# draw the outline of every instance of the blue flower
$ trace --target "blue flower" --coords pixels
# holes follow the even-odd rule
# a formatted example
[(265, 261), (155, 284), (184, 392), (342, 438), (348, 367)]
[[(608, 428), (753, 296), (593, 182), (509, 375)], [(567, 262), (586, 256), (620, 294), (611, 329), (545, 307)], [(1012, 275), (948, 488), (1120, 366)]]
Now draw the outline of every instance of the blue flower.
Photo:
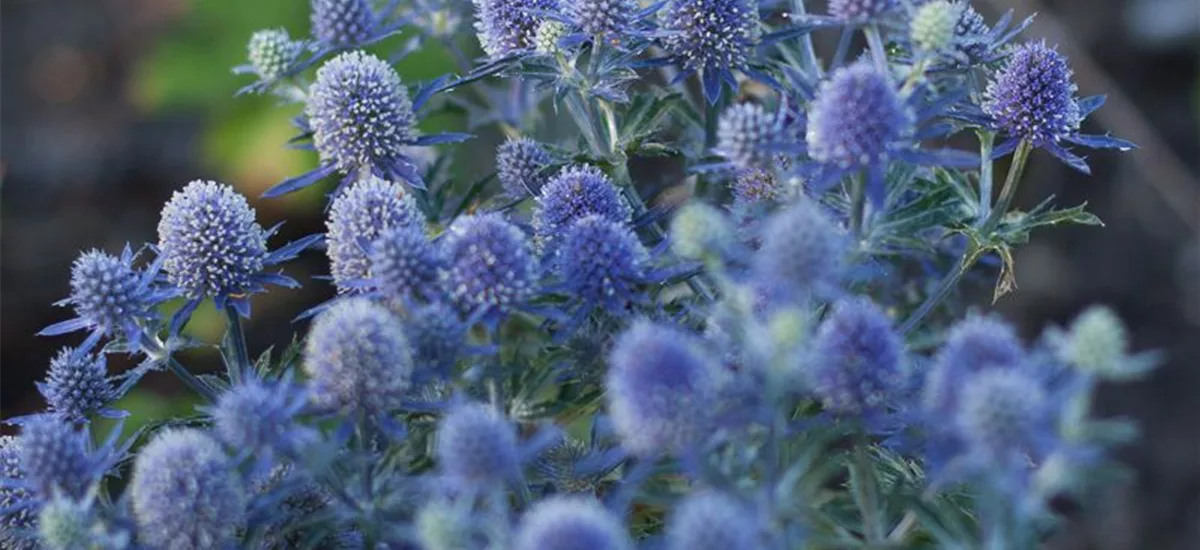
[(17, 550), (31, 550), (37, 547), (36, 541), (31, 537), (38, 517), (35, 508), (36, 499), (32, 492), (25, 485), (25, 470), (22, 466), (22, 442), (20, 438), (11, 436), (0, 436), (0, 542), (6, 548)]
[(735, 207), (744, 207), (757, 204), (769, 204), (779, 201), (786, 196), (778, 177), (771, 171), (763, 169), (751, 169), (739, 171), (731, 188)]
[(482, 214), (461, 217), (455, 221), (441, 238), (442, 249), (447, 266), (441, 277), (445, 289), (459, 309), (469, 315), (491, 323), (496, 322), (514, 308), (524, 305), (536, 292), (540, 276), (539, 269), (528, 240), (521, 230), (498, 214)]
[(679, 502), (668, 520), (666, 530), (667, 550), (719, 550), (759, 548), (764, 547), (757, 518), (750, 508), (729, 495), (713, 491), (697, 491)]
[(243, 482), (230, 459), (226, 456), (218, 442), (203, 432), (195, 429), (163, 430), (141, 450), (134, 464), (130, 490), (133, 515), (137, 526), (139, 542), (152, 547), (182, 550), (218, 550), (233, 542), (235, 534), (245, 520), (247, 497)]
[(531, 51), (534, 45), (535, 33), (542, 18), (537, 13), (553, 11), (557, 6), (557, 0), (473, 0), (475, 11), (477, 36), (484, 51), (494, 60)]
[(634, 545), (624, 527), (613, 514), (592, 498), (557, 496), (551, 496), (536, 503), (522, 518), (515, 537), (514, 550), (634, 550)]
[(70, 423), (51, 415), (36, 415), (24, 421), (20, 435), (20, 453), (19, 463), (29, 487), (40, 499), (47, 499), (57, 492), (75, 497), (82, 497), (106, 471), (111, 464), (111, 458), (104, 449), (91, 453), (86, 433), (78, 430)]
[(661, 18), (662, 45), (667, 55), (666, 60), (680, 66), (679, 80), (699, 71), (705, 95), (710, 104), (716, 104), (725, 85), (735, 88), (734, 69), (756, 79), (772, 83), (770, 78), (752, 69), (749, 64), (761, 37), (757, 2), (749, 0), (668, 0)]
[(1137, 146), (1129, 142), (1108, 136), (1081, 134), (1078, 129), (1085, 117), (1102, 105), (1104, 98), (1098, 95), (1078, 101), (1075, 95), (1076, 88), (1066, 57), (1043, 42), (1021, 44), (1008, 57), (1003, 67), (996, 71), (987, 87), (982, 107), (983, 113), (990, 117), (992, 126), (1010, 138), (996, 147), (995, 155), (1000, 156), (1013, 151), (1019, 142), (1026, 141), (1036, 148), (1043, 148), (1074, 169), (1086, 173), (1091, 173), (1084, 159), (1064, 148), (1063, 142), (1091, 148), (1112, 148), (1129, 151)]
[(609, 357), (609, 368), (605, 381), (608, 410), (614, 429), (626, 450), (638, 456), (675, 455), (686, 452), (701, 442), (711, 426), (710, 414), (719, 397), (722, 380), (719, 368), (702, 349), (694, 337), (676, 329), (640, 319), (617, 338)]
[(367, 280), (371, 277), (369, 252), (365, 246), (375, 242), (383, 232), (396, 227), (415, 227), (419, 229), (423, 226), (423, 218), (412, 195), (402, 185), (373, 177), (369, 177), (355, 183), (333, 200), (327, 224), (327, 253), (330, 259), (332, 276), (340, 294), (363, 288)]
[(318, 41), (319, 46), (326, 51), (336, 49), (362, 47), (378, 41), (396, 32), (400, 22), (390, 23), (382, 16), (394, 10), (396, 2), (377, 13), (373, 11), (370, 0), (312, 0), (311, 23), (311, 33)]
[(258, 82), (242, 88), (238, 93), (256, 92), (260, 93), (269, 89), (281, 80), (304, 66), (299, 59), (305, 48), (305, 43), (291, 38), (285, 28), (259, 30), (252, 34), (247, 46), (247, 58), (249, 63), (234, 68), (234, 74), (253, 74), (259, 78)]
[(319, 405), (333, 409), (345, 409), (373, 414), (385, 413), (400, 408), (410, 386), (413, 369), (412, 351), (401, 320), (382, 306), (361, 298), (350, 298), (335, 303), (315, 318), (305, 343), (303, 369), (308, 376), (314, 401)]
[(538, 142), (526, 138), (508, 140), (497, 148), (496, 157), (497, 176), (503, 188), (510, 197), (518, 198), (538, 195), (549, 178), (543, 171), (552, 163), (552, 158)]
[(464, 404), (453, 407), (440, 422), (437, 433), (436, 458), (442, 473), (455, 481), (487, 485), (509, 481), (519, 473), (520, 458), (517, 445), (517, 433), (515, 427), (497, 411), (487, 405), (477, 404)]
[(647, 282), (649, 257), (647, 252), (635, 234), (627, 226), (613, 222), (593, 213), (573, 223), (563, 237), (561, 247), (555, 262), (565, 291), (585, 304), (585, 309), (590, 311), (592, 307), (597, 306), (612, 314), (621, 314), (632, 303), (640, 298), (639, 284)]
[(630, 210), (612, 181), (597, 168), (590, 166), (572, 166), (563, 169), (546, 184), (538, 197), (532, 221), (538, 246), (543, 254), (552, 258), (557, 241), (574, 222), (589, 214), (595, 214), (614, 222), (624, 223), (630, 220)]
[(296, 281), (279, 273), (266, 273), (265, 269), (291, 259), (320, 239), (316, 236), (303, 238), (272, 252), (267, 249), (267, 239), (275, 230), (266, 231), (255, 221), (255, 213), (244, 198), (230, 186), (210, 181), (195, 180), (175, 193), (165, 206), (158, 226), (159, 252), (168, 281), (191, 301), (177, 315), (177, 319), (188, 315), (204, 297), (212, 297), (219, 309), (230, 305), (246, 318), (250, 313), (249, 295), (264, 291), (267, 283), (293, 288), (299, 286)]
[(258, 458), (261, 464), (268, 464), (276, 453), (292, 456), (317, 437), (312, 430), (297, 423), (296, 417), (304, 408), (307, 396), (286, 381), (268, 382), (252, 376), (246, 380), (234, 385), (221, 395), (215, 405), (202, 409), (210, 414), (213, 420), (214, 435), (231, 448), (250, 454)]
[(466, 339), (468, 327), (456, 311), (444, 303), (438, 301), (408, 308), (405, 320), (406, 333), (411, 345), (414, 362), (418, 367), (414, 374), (417, 379), (444, 379), (450, 376)]
[(117, 550), (129, 547), (131, 534), (120, 528), (111, 528), (99, 517), (95, 504), (95, 494), (89, 494), (86, 498), (79, 500), (59, 495), (51, 499), (42, 509), (38, 519), (38, 534), (46, 550), (75, 550), (85, 548), (99, 550)]
[(78, 352), (86, 352), (103, 336), (124, 337), (128, 343), (139, 343), (144, 328), (157, 319), (156, 306), (174, 295), (173, 290), (164, 288), (155, 281), (161, 262), (156, 262), (143, 271), (133, 267), (135, 256), (127, 245), (119, 258), (97, 250), (86, 251), (78, 257), (72, 266), (70, 295), (55, 305), (72, 306), (77, 317), (45, 327), (39, 335), (59, 335), (90, 328), (91, 332), (85, 343), (79, 347)]
[(936, 415), (944, 415), (956, 410), (964, 380), (974, 373), (989, 369), (1010, 369), (1020, 365), (1025, 358), (1025, 351), (1012, 326), (996, 318), (980, 316), (970, 316), (952, 327), (926, 378), (924, 399), (926, 408)]
[(108, 376), (105, 355), (82, 354), (71, 348), (65, 348), (51, 361), (48, 380), (37, 384), (38, 389), (46, 399), (50, 409), (53, 413), (71, 422), (85, 422), (92, 413), (112, 418), (123, 416), (117, 411), (111, 409), (107, 406), (118, 397), (116, 389)]
[(774, 289), (773, 293), (782, 296), (819, 295), (826, 294), (838, 286), (843, 273), (846, 242), (841, 230), (811, 200), (800, 200), (767, 219), (762, 232), (762, 244), (753, 257), (752, 269), (755, 277), (764, 288)]
[(786, 141), (787, 136), (784, 130), (785, 118), (754, 103), (741, 103), (730, 106), (718, 119), (716, 153), (726, 158), (737, 168), (743, 170), (768, 167), (772, 163), (778, 147)]
[(828, 8), (830, 15), (846, 24), (861, 24), (878, 18), (897, 8), (900, 4), (895, 0), (830, 0)]
[(813, 344), (809, 376), (812, 391), (820, 398), (826, 409), (835, 414), (862, 418), (887, 411), (908, 386), (908, 377), (903, 364), (903, 344), (898, 334), (893, 330), (891, 319), (871, 301), (861, 298), (840, 301), (817, 331)]
[(1052, 397), (1040, 381), (1020, 368), (1012, 369), (990, 369), (977, 372), (963, 380), (960, 402), (953, 420), (959, 436), (966, 446), (965, 451), (972, 461), (984, 471), (1028, 472), (1030, 463), (1040, 464), (1055, 442), (1055, 429)]
[(588, 37), (594, 37), (616, 42), (634, 30), (634, 25), (644, 14), (635, 0), (565, 0), (568, 19)]
[(435, 298), (443, 291), (435, 287), (442, 261), (439, 251), (429, 239), (420, 225), (398, 225), (382, 232), (370, 247), (370, 263), (371, 285), (378, 290), (384, 298), (395, 300), (416, 296)]

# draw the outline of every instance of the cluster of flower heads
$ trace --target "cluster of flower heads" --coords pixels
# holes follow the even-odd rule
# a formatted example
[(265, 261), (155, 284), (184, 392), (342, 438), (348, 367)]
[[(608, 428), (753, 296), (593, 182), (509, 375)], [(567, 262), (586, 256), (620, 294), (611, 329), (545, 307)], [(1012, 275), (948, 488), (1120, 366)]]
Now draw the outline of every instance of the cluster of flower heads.
[[(308, 38), (277, 29), (258, 31), (248, 43), (249, 91), (270, 91), (305, 105), (296, 123), (319, 168), (273, 186), (264, 198), (278, 197), (338, 175), (328, 199), (326, 231), (273, 249), (251, 203), (231, 186), (197, 179), (166, 202), (154, 245), (83, 252), (72, 268), (66, 305), (74, 315), (41, 331), (48, 337), (87, 332), (48, 361), (42, 413), (10, 420), (19, 433), (0, 438), (0, 545), (18, 549), (381, 548), (559, 550), (803, 548), (807, 542), (876, 547), (976, 547), (972, 530), (927, 529), (924, 516), (880, 513), (909, 495), (923, 494), (949, 522), (972, 522), (994, 547), (1027, 547), (1048, 497), (1072, 488), (1067, 473), (1102, 465), (1104, 446), (1129, 428), (1088, 419), (1089, 393), (1098, 382), (1135, 380), (1155, 366), (1154, 356), (1131, 354), (1126, 331), (1113, 312), (1099, 307), (1027, 344), (999, 317), (975, 314), (951, 323), (940, 302), (979, 254), (969, 249), (941, 286), (895, 282), (903, 274), (948, 260), (931, 241), (963, 231), (1003, 254), (1029, 237), (1018, 225), (1002, 226), (1008, 203), (990, 198), (992, 158), (1015, 152), (1014, 181), (1032, 149), (1044, 149), (1079, 170), (1088, 167), (1068, 146), (1132, 149), (1127, 141), (1080, 132), (1102, 97), (1079, 98), (1066, 58), (1045, 43), (1009, 44), (1024, 27), (1006, 16), (991, 26), (963, 1), (831, 0), (827, 15), (778, 14), (773, 6), (740, 0), (672, 0), (646, 7), (623, 0), (433, 2), (431, 14), (363, 0), (313, 0)], [(295, 318), (304, 341), (252, 358), (241, 322), (266, 286), (298, 287), (281, 265), (322, 244), (336, 296)], [(509, 137), (495, 149), (494, 174), (480, 162), (458, 167), (475, 185), (456, 185), (451, 152), (432, 149), (468, 136), (418, 131), (420, 111), (441, 106), (431, 98), (470, 87), (492, 121)], [(164, 422), (122, 440), (120, 426), (100, 435), (97, 417), (122, 418), (119, 401), (150, 370), (169, 370), (202, 400), (197, 416)], [(195, 309), (210, 299), (226, 317), (221, 374), (196, 374), (175, 352), (197, 344), (185, 329)], [(408, 88), (391, 63), (431, 39), (452, 50), (463, 73)], [(690, 171), (688, 183), (651, 198), (646, 191), (670, 177), (634, 171), (633, 157), (682, 157)], [(577, 127), (566, 139), (538, 140), (560, 132), (513, 106), (541, 99), (544, 87)], [(453, 35), (471, 7), (484, 59), (474, 65)], [(834, 28), (844, 35), (831, 63), (816, 61), (808, 34)], [(982, 136), (979, 154), (926, 146), (966, 127)], [(384, 44), (410, 20), (419, 32), (395, 57), (380, 57), (359, 48)], [(962, 483), (981, 503), (943, 497), (942, 487)], [(130, 355), (139, 365), (121, 374), (109, 371), (112, 354)], [(848, 49), (859, 31), (868, 46), (856, 60)], [(485, 88), (494, 77), (514, 77), (510, 88)], [(640, 77), (648, 93), (624, 93)]]

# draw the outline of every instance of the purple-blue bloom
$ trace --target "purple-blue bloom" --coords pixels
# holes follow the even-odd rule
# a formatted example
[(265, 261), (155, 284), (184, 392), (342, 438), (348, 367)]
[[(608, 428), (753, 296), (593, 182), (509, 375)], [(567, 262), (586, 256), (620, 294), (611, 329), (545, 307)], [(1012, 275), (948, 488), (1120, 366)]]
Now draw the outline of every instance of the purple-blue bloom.
[(748, 170), (739, 171), (731, 188), (735, 206), (746, 206), (764, 203), (774, 203), (784, 198), (785, 194), (777, 176), (772, 171), (757, 168)]
[(402, 21), (391, 22), (387, 20), (388, 14), (394, 12), (398, 2), (390, 1), (377, 12), (373, 9), (371, 0), (312, 0), (311, 5), (312, 9), (310, 17), (312, 36), (317, 39), (317, 45), (324, 51), (347, 48), (363, 47), (369, 45), (395, 33)]
[(666, 530), (667, 550), (719, 550), (759, 548), (764, 547), (758, 518), (747, 505), (727, 494), (710, 490), (697, 490), (678, 503), (668, 520)]
[(449, 376), (460, 354), (467, 335), (468, 327), (455, 310), (442, 302), (437, 301), (408, 308), (405, 320), (406, 333), (409, 340), (416, 369), (413, 375), (421, 381), (433, 378), (445, 378)]
[(582, 497), (550, 496), (536, 503), (522, 518), (516, 534), (513, 550), (634, 550), (634, 545), (621, 522), (598, 502), (591, 498)]
[(243, 480), (217, 441), (202, 431), (194, 429), (164, 430), (140, 451), (134, 464), (130, 488), (132, 511), (138, 530), (139, 542), (151, 547), (178, 550), (219, 550), (231, 544), (245, 517), (247, 500)]
[(856, 24), (866, 22), (879, 17), (898, 7), (899, 3), (895, 0), (830, 0), (828, 8), (830, 15), (847, 24)]
[(36, 385), (45, 398), (51, 411), (65, 420), (76, 423), (86, 422), (90, 415), (118, 416), (117, 412), (108, 408), (109, 404), (117, 398), (116, 389), (108, 376), (105, 356), (80, 353), (72, 348), (64, 348), (51, 361), (47, 380)]
[(669, 59), (681, 68), (679, 79), (700, 72), (705, 96), (710, 104), (716, 103), (724, 86), (734, 87), (736, 82), (732, 71), (737, 70), (760, 79), (767, 79), (748, 67), (761, 38), (760, 23), (757, 2), (749, 0), (668, 0), (661, 16), (662, 45)]
[(297, 422), (296, 416), (304, 408), (307, 396), (285, 381), (268, 382), (252, 376), (221, 394), (216, 404), (205, 409), (212, 416), (214, 435), (231, 448), (251, 454), (266, 463), (277, 453), (287, 454), (296, 452), (315, 438), (315, 433)]
[(30, 550), (36, 547), (36, 541), (32, 537), (33, 530), (36, 526), (37, 515), (34, 509), (35, 499), (31, 491), (23, 485), (25, 470), (22, 466), (22, 443), (20, 437), (8, 436), (0, 436), (0, 542), (7, 548), (18, 550)]
[(563, 169), (543, 187), (538, 198), (532, 221), (538, 245), (542, 253), (552, 257), (557, 241), (571, 224), (589, 214), (595, 214), (614, 222), (623, 223), (630, 219), (630, 209), (611, 180), (598, 169), (591, 166), (572, 166)]
[(466, 216), (458, 218), (440, 239), (447, 266), (441, 277), (446, 291), (462, 311), (470, 316), (479, 316), (487, 322), (496, 321), (511, 310), (526, 303), (536, 292), (540, 276), (540, 271), (527, 238), (521, 230), (497, 213)]
[(543, 172), (552, 161), (551, 157), (539, 143), (528, 138), (508, 139), (497, 148), (496, 155), (497, 176), (503, 189), (511, 197), (517, 198), (531, 196), (537, 197), (549, 177)]
[(635, 0), (565, 0), (568, 14), (570, 19), (582, 32), (590, 37), (597, 37), (612, 41), (617, 41), (625, 34), (630, 31), (641, 9)]
[(649, 257), (647, 252), (632, 230), (623, 224), (617, 223), (598, 215), (592, 214), (578, 220), (567, 229), (555, 261), (557, 271), (566, 292), (584, 302), (589, 310), (591, 305), (601, 307), (610, 313), (617, 314), (625, 311), (629, 304), (639, 298), (638, 284), (646, 282)]
[(410, 386), (413, 369), (412, 351), (401, 320), (384, 307), (363, 298), (349, 298), (335, 303), (315, 318), (305, 343), (303, 369), (308, 376), (313, 401), (319, 406), (347, 411), (377, 414), (400, 408)]
[(374, 177), (369, 177), (355, 183), (333, 200), (327, 223), (327, 253), (330, 259), (332, 277), (340, 294), (363, 288), (372, 275), (368, 246), (387, 230), (398, 227), (416, 227), (419, 231), (423, 224), (423, 219), (411, 194), (401, 184), (387, 181)]
[(821, 211), (819, 206), (810, 200), (804, 199), (798, 201), (767, 219), (763, 228), (761, 245), (753, 258), (753, 271), (762, 286), (781, 296), (818, 295), (828, 292), (838, 287), (843, 270), (846, 242), (841, 230)]
[(811, 389), (821, 400), (825, 408), (834, 414), (856, 417), (885, 412), (908, 386), (908, 379), (903, 362), (903, 344), (898, 334), (893, 330), (891, 319), (875, 304), (863, 297), (840, 301), (827, 318), (823, 321), (814, 338), (808, 372)]
[(369, 266), (371, 286), (377, 289), (386, 299), (402, 299), (414, 296), (436, 297), (443, 291), (434, 288), (442, 262), (438, 248), (430, 241), (421, 224), (399, 225), (383, 230), (370, 247)]
[(740, 103), (731, 106), (722, 113), (718, 121), (716, 153), (726, 158), (738, 169), (766, 168), (776, 154), (775, 148), (784, 143), (787, 138), (784, 128), (785, 120), (776, 113), (769, 111), (761, 105), (753, 103)]
[(989, 369), (1013, 369), (1025, 359), (1025, 351), (1012, 326), (997, 318), (981, 316), (969, 316), (950, 329), (945, 343), (937, 355), (925, 383), (925, 406), (935, 414), (947, 414), (957, 409), (964, 380), (972, 374)]
[(75, 497), (82, 497), (107, 469), (108, 461), (101, 450), (94, 455), (88, 451), (87, 433), (80, 431), (72, 424), (52, 415), (36, 415), (25, 421), (22, 426), (19, 445), (20, 451), (19, 463), (29, 487), (40, 499), (49, 499), (56, 491)]
[(532, 50), (536, 31), (541, 19), (536, 13), (553, 11), (557, 6), (556, 0), (473, 0), (475, 8), (477, 36), (484, 51), (493, 59), (498, 59)]
[(996, 468), (1006, 471), (1027, 471), (1032, 463), (1040, 463), (1054, 440), (1055, 427), (1053, 421), (1052, 399), (1041, 381), (1020, 368), (1007, 369), (986, 369), (972, 374), (964, 379), (960, 390), (960, 401), (953, 421), (959, 437), (965, 442), (967, 454), (976, 465), (987, 471)]
[(455, 405), (439, 423), (437, 434), (436, 457), (441, 472), (452, 480), (472, 484), (489, 485), (509, 481), (519, 473), (520, 457), (518, 452), (516, 428), (498, 411), (487, 405), (475, 403)]

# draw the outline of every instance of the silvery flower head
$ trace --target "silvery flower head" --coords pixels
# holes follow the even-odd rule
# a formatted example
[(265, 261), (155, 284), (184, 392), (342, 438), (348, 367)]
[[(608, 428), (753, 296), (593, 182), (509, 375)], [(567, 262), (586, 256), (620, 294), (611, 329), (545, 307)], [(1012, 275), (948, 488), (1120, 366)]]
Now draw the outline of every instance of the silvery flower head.
[(898, 7), (899, 3), (895, 0), (830, 0), (828, 8), (831, 15), (842, 22), (848, 24), (858, 24), (876, 19)]
[(842, 274), (846, 244), (840, 230), (820, 209), (818, 205), (809, 200), (801, 200), (768, 218), (763, 228), (762, 242), (753, 259), (753, 270), (757, 279), (767, 288), (786, 289), (790, 291), (818, 295), (836, 287)]
[(382, 231), (370, 247), (369, 268), (371, 284), (387, 299), (403, 299), (414, 296), (437, 296), (441, 291), (434, 288), (442, 262), (438, 248), (431, 242), (420, 224), (400, 225)]
[(533, 216), (533, 224), (538, 244), (544, 254), (552, 255), (557, 241), (570, 225), (586, 215), (594, 214), (617, 223), (627, 222), (630, 217), (630, 210), (612, 181), (597, 168), (590, 166), (572, 166), (563, 169), (542, 188)]
[(747, 0), (669, 0), (661, 16), (661, 29), (664, 34), (663, 47), (669, 57), (679, 65), (685, 76), (700, 72), (706, 97), (710, 104), (715, 104), (725, 84), (734, 83), (733, 70), (746, 71), (760, 39), (758, 4)]
[(25, 470), (22, 466), (22, 445), (20, 437), (8, 436), (0, 436), (0, 542), (6, 548), (17, 550), (30, 550), (37, 547), (36, 541), (31, 536), (36, 525), (37, 518), (35, 495), (22, 483), (26, 479)]
[(973, 63), (983, 59), (989, 48), (988, 39), (991, 32), (983, 16), (966, 0), (955, 0), (951, 2), (958, 7), (959, 18), (955, 27), (953, 45), (957, 53)]
[(701, 490), (691, 494), (678, 503), (668, 520), (666, 530), (667, 550), (722, 550), (740, 548), (746, 549), (763, 547), (758, 519), (748, 506), (729, 495), (711, 490)]
[(693, 260), (701, 260), (707, 258), (724, 258), (735, 244), (736, 233), (732, 223), (723, 211), (706, 203), (698, 201), (692, 201), (679, 209), (672, 220), (670, 228), (671, 244), (672, 250), (682, 258)]
[(924, 396), (926, 408), (937, 414), (946, 414), (956, 409), (960, 396), (960, 389), (965, 379), (971, 374), (990, 369), (1013, 369), (1025, 359), (1025, 351), (1012, 326), (997, 318), (980, 316), (970, 316), (953, 326), (947, 335), (946, 342), (936, 356), (934, 363), (926, 378)]
[(542, 172), (553, 160), (539, 143), (528, 138), (508, 139), (497, 148), (496, 157), (497, 176), (503, 188), (510, 197), (538, 196), (549, 177)]
[(877, 306), (868, 300), (859, 298), (840, 301), (821, 325), (814, 338), (809, 374), (811, 389), (822, 401), (826, 409), (836, 414), (858, 417), (881, 412), (894, 403), (907, 386), (908, 379), (903, 364), (903, 344), (898, 334), (893, 330), (891, 319)]
[(447, 266), (441, 277), (448, 293), (461, 310), (472, 315), (482, 315), (485, 320), (494, 321), (533, 298), (540, 277), (539, 268), (527, 237), (521, 230), (497, 213), (466, 216), (458, 218), (440, 239)]
[(727, 159), (739, 170), (768, 167), (768, 163), (773, 162), (774, 152), (771, 147), (783, 144), (786, 138), (783, 127), (784, 121), (778, 115), (755, 103), (741, 103), (730, 106), (722, 113), (718, 121), (716, 152)]
[(985, 468), (994, 468), (1026, 470), (1031, 462), (1036, 463), (1043, 458), (1054, 438), (1054, 426), (1051, 408), (1051, 397), (1041, 382), (1020, 368), (1012, 369), (991, 369), (978, 372), (966, 378), (962, 387), (959, 406), (953, 419), (959, 435), (966, 444), (967, 452)]
[(231, 448), (249, 452), (261, 458), (268, 459), (276, 453), (295, 453), (316, 437), (311, 430), (298, 424), (295, 417), (303, 409), (307, 396), (286, 382), (268, 382), (252, 376), (222, 393), (214, 405), (205, 409), (212, 416), (214, 435)]
[(919, 6), (911, 19), (909, 29), (909, 38), (920, 49), (925, 52), (937, 53), (954, 44), (958, 27), (962, 21), (962, 11), (966, 5), (948, 0), (935, 0)]
[(50, 409), (53, 413), (70, 422), (82, 422), (87, 420), (90, 415), (97, 414), (110, 417), (119, 416), (118, 412), (107, 408), (109, 404), (117, 398), (116, 389), (108, 376), (105, 355), (83, 354), (72, 348), (64, 348), (51, 361), (47, 380), (38, 384), (38, 389), (46, 399)]
[(92, 333), (86, 343), (79, 347), (79, 351), (86, 351), (102, 336), (119, 336), (132, 343), (138, 343), (144, 326), (151, 323), (157, 318), (154, 308), (160, 303), (171, 297), (173, 293), (154, 282), (161, 264), (157, 262), (142, 270), (133, 267), (135, 256), (127, 245), (119, 257), (96, 250), (84, 252), (73, 263), (70, 282), (71, 294), (56, 304), (74, 308), (75, 318), (54, 324), (42, 330), (40, 335), (58, 335), (88, 328)]
[(132, 511), (138, 530), (138, 542), (154, 547), (182, 550), (219, 550), (232, 542), (246, 515), (247, 497), (243, 481), (232, 462), (215, 439), (197, 429), (175, 429), (161, 432), (142, 449), (135, 460), (130, 488)]
[(441, 471), (452, 480), (465, 483), (488, 485), (509, 481), (519, 473), (520, 460), (516, 428), (501, 413), (490, 406), (476, 403), (455, 405), (439, 423), (435, 456)]
[(86, 433), (80, 431), (72, 424), (51, 415), (36, 415), (24, 422), (20, 434), (20, 452), (19, 463), (26, 481), (35, 494), (44, 500), (57, 493), (80, 498), (105, 472), (109, 463), (103, 451), (90, 452)]
[(457, 550), (487, 546), (476, 538), (482, 529), (478, 526), (479, 522), (470, 509), (457, 503), (440, 500), (434, 500), (425, 504), (417, 513), (413, 525), (422, 549), (427, 550)]
[(1091, 306), (1076, 317), (1065, 334), (1060, 334), (1058, 338), (1058, 355), (1060, 359), (1085, 373), (1104, 380), (1123, 381), (1140, 379), (1158, 364), (1153, 354), (1130, 354), (1130, 344), (1128, 332), (1124, 324), (1113, 310), (1104, 306)]
[(535, 35), (542, 18), (537, 15), (537, 11), (550, 12), (557, 7), (557, 0), (473, 0), (475, 8), (477, 36), (484, 51), (493, 59), (498, 59), (528, 51), (533, 48)]
[(565, 291), (585, 303), (601, 307), (607, 311), (616, 314), (625, 310), (630, 303), (639, 299), (638, 285), (646, 281), (649, 256), (642, 244), (630, 228), (597, 215), (592, 214), (578, 220), (568, 228), (562, 240), (562, 245), (555, 262)]
[(94, 494), (79, 500), (59, 495), (44, 505), (38, 517), (38, 534), (46, 550), (123, 550), (129, 547), (130, 535), (122, 530), (111, 528), (96, 512)]
[(293, 40), (284, 28), (259, 30), (252, 34), (247, 46), (249, 62), (255, 73), (264, 80), (276, 80), (287, 74), (300, 56), (304, 48), (301, 42)]
[(327, 253), (330, 259), (332, 278), (341, 293), (363, 288), (365, 281), (371, 277), (369, 252), (364, 245), (374, 242), (383, 232), (396, 227), (423, 227), (423, 219), (413, 197), (401, 184), (374, 177), (368, 177), (358, 181), (335, 198), (331, 206), (327, 226)]
[(311, 327), (304, 347), (303, 370), (307, 374), (314, 401), (323, 407), (375, 414), (384, 413), (399, 408), (410, 386), (413, 369), (412, 351), (401, 320), (384, 307), (363, 298), (350, 298), (336, 302), (317, 316)]
[(554, 19), (545, 19), (539, 23), (533, 39), (533, 50), (539, 54), (546, 55), (553, 55), (566, 52), (562, 46), (562, 40), (570, 34), (570, 30), (566, 24), (561, 21)]
[(522, 517), (514, 541), (513, 550), (633, 550), (634, 544), (620, 521), (593, 498), (581, 497), (552, 496), (535, 503)]
[(609, 368), (605, 381), (608, 412), (624, 448), (634, 455), (649, 456), (679, 454), (699, 443), (710, 428), (709, 414), (718, 399), (722, 382), (720, 368), (701, 348), (696, 338), (677, 329), (641, 320), (618, 336), (609, 356)]

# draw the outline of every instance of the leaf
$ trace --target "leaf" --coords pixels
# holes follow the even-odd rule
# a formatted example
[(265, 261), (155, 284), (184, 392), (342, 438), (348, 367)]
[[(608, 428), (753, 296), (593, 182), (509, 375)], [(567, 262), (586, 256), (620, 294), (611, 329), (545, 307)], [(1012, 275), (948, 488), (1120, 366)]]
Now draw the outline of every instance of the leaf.
[(678, 93), (674, 93), (661, 97), (654, 97), (647, 94), (638, 94), (623, 120), (619, 133), (621, 143), (628, 143), (643, 136), (653, 133), (662, 120), (674, 111), (682, 101), (682, 96)]
[(1015, 274), (1015, 262), (1011, 252), (1011, 248), (1004, 245), (994, 247), (995, 252), (1000, 256), (1002, 263), (998, 279), (993, 296), (993, 304), (1005, 295), (1017, 289)]
[(1006, 223), (998, 230), (997, 234), (1002, 242), (1012, 245), (1027, 243), (1032, 229), (1065, 224), (1096, 226), (1104, 226), (1103, 222), (1095, 215), (1086, 211), (1086, 202), (1071, 208), (1063, 209), (1054, 209), (1052, 205), (1053, 195), (1027, 213), (1018, 213), (1012, 216), (1013, 220)]

